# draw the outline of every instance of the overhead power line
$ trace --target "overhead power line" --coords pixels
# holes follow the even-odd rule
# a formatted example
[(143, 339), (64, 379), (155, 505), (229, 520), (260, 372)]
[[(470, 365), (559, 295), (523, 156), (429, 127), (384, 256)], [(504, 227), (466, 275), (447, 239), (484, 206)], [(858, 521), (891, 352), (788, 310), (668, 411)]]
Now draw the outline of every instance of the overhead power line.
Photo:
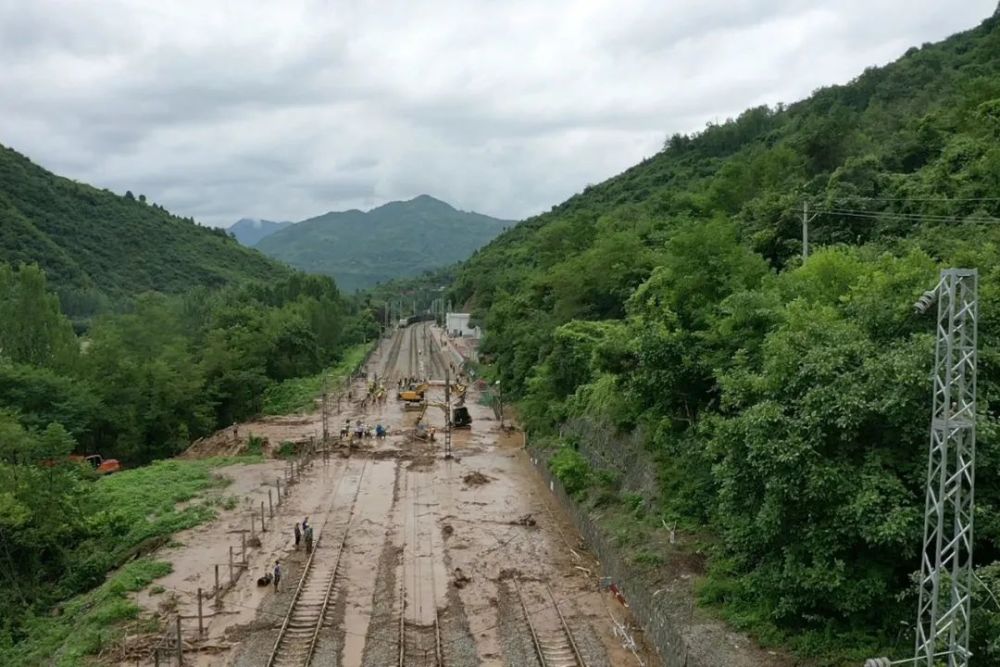
[(1000, 223), (1000, 218), (989, 216), (975, 216), (961, 217), (952, 215), (936, 214), (912, 213), (884, 211), (868, 211), (855, 209), (828, 208), (815, 210), (815, 214), (825, 214), (849, 217), (876, 219), (883, 219), (887, 218), (901, 220), (919, 222), (950, 222), (959, 223), (992, 224)]
[(848, 198), (853, 201), (861, 200), (868, 201), (880, 201), (884, 202), (899, 201), (945, 202), (966, 202), (989, 201), (1000, 201), (1000, 197), (949, 197), (945, 196), (941, 197), (876, 197), (858, 196)]

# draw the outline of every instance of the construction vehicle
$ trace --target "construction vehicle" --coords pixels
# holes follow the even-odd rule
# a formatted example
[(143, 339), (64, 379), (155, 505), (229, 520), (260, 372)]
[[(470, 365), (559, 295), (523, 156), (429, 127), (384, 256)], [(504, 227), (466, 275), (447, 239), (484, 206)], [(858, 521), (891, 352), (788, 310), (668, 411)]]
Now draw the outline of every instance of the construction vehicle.
[(421, 403), (424, 399), (424, 395), (429, 386), (427, 382), (417, 384), (410, 384), (407, 388), (399, 390), (397, 393), (397, 399), (409, 403)]
[[(472, 419), (467, 407), (463, 406), (457, 406), (452, 408), (451, 413), (451, 422), (452, 428), (462, 429), (471, 428)], [(447, 414), (448, 407), (447, 404), (438, 402), (424, 403), (416, 423), (419, 428), (425, 415), (427, 407), (430, 406), (439, 408)]]
[(99, 454), (91, 455), (72, 455), (68, 457), (70, 461), (81, 463), (87, 463), (100, 475), (112, 474), (121, 470), (120, 462), (116, 459), (105, 459)]

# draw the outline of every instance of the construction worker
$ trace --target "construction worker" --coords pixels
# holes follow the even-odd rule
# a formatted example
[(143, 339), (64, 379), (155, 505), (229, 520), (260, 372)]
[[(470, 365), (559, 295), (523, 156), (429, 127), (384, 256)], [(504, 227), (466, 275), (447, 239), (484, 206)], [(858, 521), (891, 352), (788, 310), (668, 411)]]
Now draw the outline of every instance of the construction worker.
[(305, 530), (305, 539), (306, 553), (311, 555), (313, 548), (313, 531), (312, 526), (307, 526)]
[(276, 560), (273, 573), (273, 579), (274, 589), (277, 593), (279, 589), (279, 583), (282, 575), (281, 569), (280, 562)]

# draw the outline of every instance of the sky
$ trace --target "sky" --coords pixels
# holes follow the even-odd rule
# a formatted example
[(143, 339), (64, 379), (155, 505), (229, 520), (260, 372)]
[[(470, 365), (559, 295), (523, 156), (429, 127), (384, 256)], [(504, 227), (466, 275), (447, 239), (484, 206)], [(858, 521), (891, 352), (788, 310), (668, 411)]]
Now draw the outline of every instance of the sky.
[(287, 0), (0, 0), (0, 140), (55, 173), (123, 194), (127, 189), (209, 226), (227, 226), (242, 217), (290, 220), (429, 194), (458, 207), (514, 220), (536, 214), (656, 153), (670, 134), (694, 132), (755, 105), (797, 101), (822, 86), (849, 81), (866, 67), (891, 62), (908, 48), (973, 27), (995, 10), (995, 0)]

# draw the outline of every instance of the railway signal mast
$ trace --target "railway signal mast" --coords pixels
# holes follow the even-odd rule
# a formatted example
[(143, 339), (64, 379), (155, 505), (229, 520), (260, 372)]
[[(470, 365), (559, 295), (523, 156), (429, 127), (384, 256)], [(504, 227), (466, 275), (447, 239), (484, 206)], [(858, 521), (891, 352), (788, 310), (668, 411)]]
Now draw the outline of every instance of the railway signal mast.
[(918, 611), (915, 656), (916, 664), (932, 667), (946, 658), (948, 667), (968, 667), (970, 655), (968, 650), (972, 575), (977, 352), (978, 276), (976, 269), (944, 269), (936, 289), (924, 294), (914, 306), (918, 313), (926, 312), (936, 299), (938, 304), (932, 412)]

